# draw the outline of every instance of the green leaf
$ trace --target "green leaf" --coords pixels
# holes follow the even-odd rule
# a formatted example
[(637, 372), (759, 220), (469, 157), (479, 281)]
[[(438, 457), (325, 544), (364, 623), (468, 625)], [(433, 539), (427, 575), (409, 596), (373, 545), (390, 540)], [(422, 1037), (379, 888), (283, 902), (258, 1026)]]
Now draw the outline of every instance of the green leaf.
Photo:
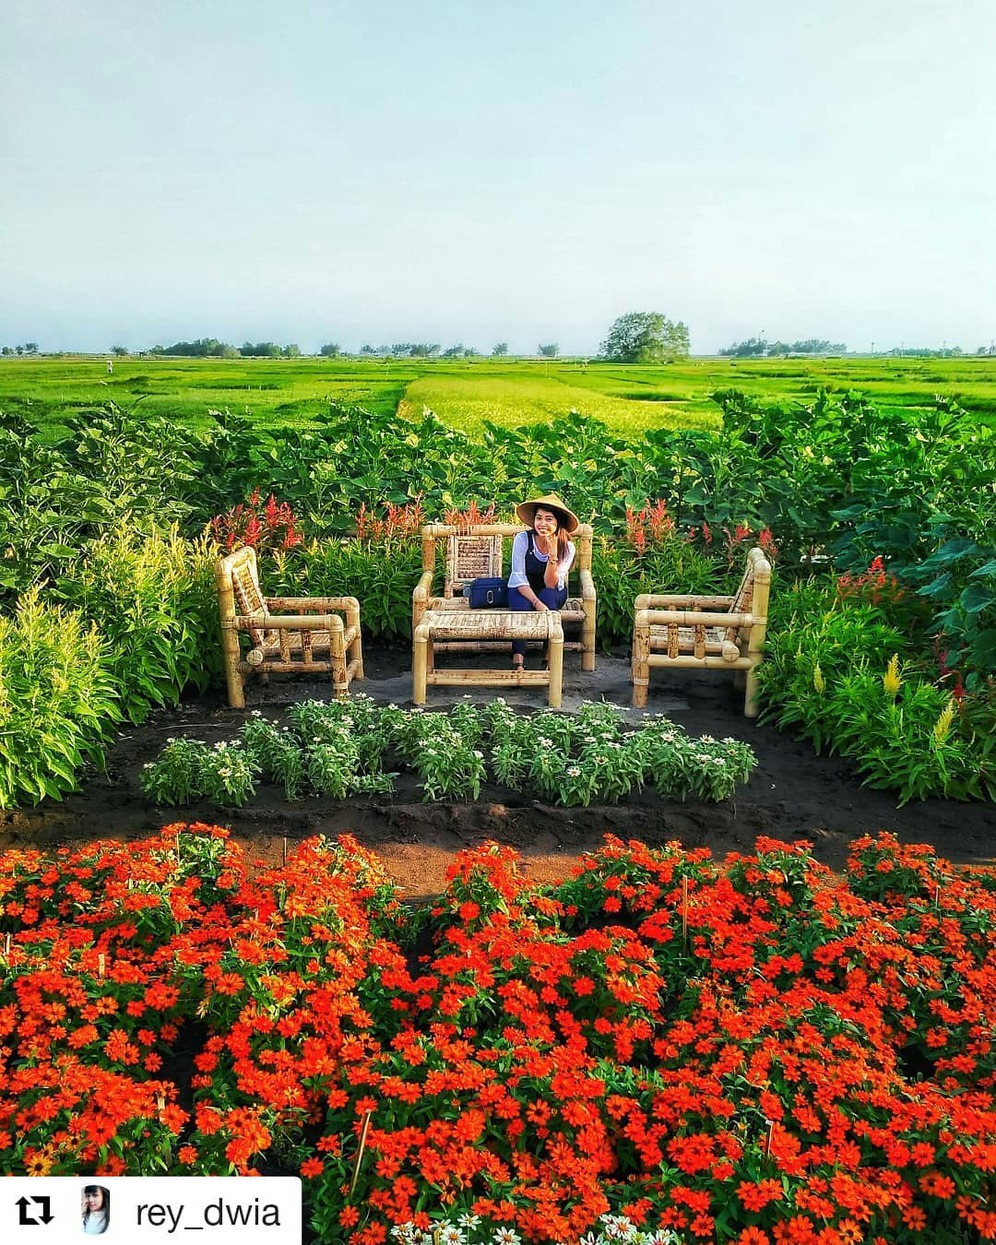
[(968, 614), (977, 614), (996, 604), (996, 593), (988, 589), (974, 585), (969, 585), (960, 595), (959, 604)]
[(970, 657), (973, 664), (983, 669), (990, 670), (996, 670), (996, 628), (988, 628), (974, 637), (969, 647)]

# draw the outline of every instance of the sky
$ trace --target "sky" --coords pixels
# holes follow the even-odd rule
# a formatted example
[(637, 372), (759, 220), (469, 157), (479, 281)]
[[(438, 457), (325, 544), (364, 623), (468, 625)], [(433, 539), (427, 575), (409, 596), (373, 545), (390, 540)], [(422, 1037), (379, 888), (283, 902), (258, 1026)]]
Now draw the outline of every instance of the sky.
[(616, 316), (655, 310), (689, 325), (693, 353), (710, 353), (736, 340), (826, 338), (854, 349), (954, 345), (972, 351), (996, 337), (996, 7), (991, 0), (734, 0), (386, 2), (382, 0), (6, 0), (0, 30), (0, 345), (36, 340), (43, 350), (137, 349), (201, 337), (344, 347), (416, 341), (533, 353), (540, 342), (557, 342), (562, 354), (594, 354)]

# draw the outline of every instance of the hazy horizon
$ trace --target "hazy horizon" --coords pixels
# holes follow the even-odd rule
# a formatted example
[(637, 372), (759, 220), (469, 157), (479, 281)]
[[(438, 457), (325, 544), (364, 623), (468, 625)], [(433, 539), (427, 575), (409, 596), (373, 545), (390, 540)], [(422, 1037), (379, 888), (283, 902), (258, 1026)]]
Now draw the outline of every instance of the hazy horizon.
[(96, 0), (84, 10), (66, 0), (8, 0), (0, 49), (0, 346), (37, 341), (43, 351), (107, 352), (114, 343), (135, 351), (204, 337), (299, 344), (305, 354), (332, 340), (348, 350), (414, 340), (533, 355), (539, 342), (557, 342), (563, 355), (594, 355), (617, 315), (656, 309), (689, 325), (693, 355), (707, 355), (745, 338), (840, 340), (853, 352), (956, 345), (971, 354), (996, 335), (996, 258), (987, 243), (996, 204), (993, 144), (995, 11), (981, 0), (957, 0), (942, 9), (924, 0), (836, 0), (803, 7), (776, 0), (755, 12), (735, 3), (509, 4), (485, 11), (454, 3), (348, 5), (294, 0), (276, 9), (257, 0), (129, 4)]

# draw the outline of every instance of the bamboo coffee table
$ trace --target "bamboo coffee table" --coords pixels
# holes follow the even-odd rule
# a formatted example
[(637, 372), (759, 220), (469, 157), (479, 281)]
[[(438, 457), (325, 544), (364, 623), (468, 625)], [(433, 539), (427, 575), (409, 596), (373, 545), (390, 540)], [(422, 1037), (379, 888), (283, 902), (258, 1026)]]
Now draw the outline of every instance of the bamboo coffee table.
[[(548, 704), (554, 709), (561, 706), (564, 635), (560, 613), (556, 611), (471, 610), (467, 609), (433, 610), (429, 609), (413, 633), (413, 699), (415, 704), (425, 704), (427, 685), (472, 686), (548, 686)], [(549, 670), (477, 669), (435, 669), (434, 642), (451, 641), (474, 651), (487, 651), (493, 641), (541, 641), (549, 647)], [(503, 659), (507, 660), (507, 647), (500, 650)]]

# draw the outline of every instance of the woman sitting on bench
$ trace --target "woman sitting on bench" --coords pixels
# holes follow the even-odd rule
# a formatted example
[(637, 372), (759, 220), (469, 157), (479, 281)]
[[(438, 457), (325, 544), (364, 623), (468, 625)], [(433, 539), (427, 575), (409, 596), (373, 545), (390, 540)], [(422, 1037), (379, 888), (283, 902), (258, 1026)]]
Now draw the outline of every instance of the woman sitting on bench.
[[(579, 520), (556, 495), (551, 494), (518, 504), (515, 514), (529, 529), (514, 536), (511, 554), (511, 570), (508, 581), (508, 608), (518, 611), (562, 609), (568, 597), (568, 576), (575, 557), (575, 544), (568, 539), (578, 526)], [(512, 669), (523, 669), (526, 641), (512, 641)]]

